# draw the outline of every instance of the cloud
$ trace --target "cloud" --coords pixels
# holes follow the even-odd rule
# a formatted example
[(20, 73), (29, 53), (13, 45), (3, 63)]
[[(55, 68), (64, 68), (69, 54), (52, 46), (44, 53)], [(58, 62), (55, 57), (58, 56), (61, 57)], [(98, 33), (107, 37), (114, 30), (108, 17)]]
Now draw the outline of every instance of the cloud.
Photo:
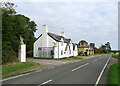
[[(118, 2), (120, 0), (11, 0), (9, 1), (20, 2)], [(5, 1), (7, 0), (2, 0)]]
[[(89, 3), (88, 0), (86, 0), (86, 2), (71, 2), (73, 3), (67, 2), (51, 2), (53, 3), (45, 2), (15, 2), (18, 6), (16, 9), (18, 13), (20, 13), (30, 17), (30, 19), (35, 21), (36, 22), (38, 26), (37, 29), (38, 29), (34, 36), (38, 37), (41, 33), (42, 27), (43, 24), (47, 24), (48, 26), (49, 31), (55, 33), (60, 34), (63, 30), (64, 27), (66, 37), (71, 38), (72, 38), (73, 42), (79, 43), (78, 42), (83, 39), (84, 39), (88, 41), (89, 42), (95, 42), (98, 48), (102, 43), (104, 43), (108, 41), (110, 42), (113, 48), (114, 49), (118, 49), (118, 38), (117, 31), (118, 33), (117, 22), (117, 4), (112, 2), (114, 0), (111, 0), (111, 2), (108, 2), (108, 0), (104, 0), (104, 2), (93, 2)], [(93, 1), (95, 0), (91, 0), (89, 1)], [(97, 0), (100, 1), (102, 0)]]

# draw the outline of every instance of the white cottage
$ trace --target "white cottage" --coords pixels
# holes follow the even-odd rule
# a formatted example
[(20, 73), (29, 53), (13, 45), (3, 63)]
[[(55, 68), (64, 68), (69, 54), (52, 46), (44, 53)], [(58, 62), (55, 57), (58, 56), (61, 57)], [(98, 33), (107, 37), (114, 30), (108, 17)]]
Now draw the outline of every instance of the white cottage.
[(66, 40), (65, 35), (63, 31), (61, 36), (59, 35), (58, 35), (51, 33), (48, 32), (47, 25), (43, 25), (43, 27), (42, 34), (38, 37), (34, 43), (34, 57), (47, 58), (63, 58), (68, 57), (77, 56), (78, 54), (77, 44), (73, 44), (71, 40), (72, 39), (67, 39)]

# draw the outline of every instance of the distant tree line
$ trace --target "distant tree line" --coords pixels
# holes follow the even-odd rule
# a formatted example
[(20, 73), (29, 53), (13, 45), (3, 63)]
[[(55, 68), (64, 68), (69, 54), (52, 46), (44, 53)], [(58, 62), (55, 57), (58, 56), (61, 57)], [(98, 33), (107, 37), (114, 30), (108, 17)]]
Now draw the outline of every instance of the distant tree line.
[(27, 56), (32, 56), (33, 48), (33, 42), (34, 42), (36, 38), (34, 36), (34, 32), (36, 32), (36, 26), (37, 26), (34, 21), (32, 21), (27, 17), (23, 15), (19, 14), (17, 14), (14, 8), (15, 7), (14, 3), (6, 2), (7, 3), (2, 3), (2, 5), (0, 9), (1, 11), (2, 9), (2, 63), (17, 61), (18, 55), (18, 53), (20, 42), (19, 36), (22, 36), (24, 38), (24, 42), (27, 46), (26, 50), (27, 52)]
[(94, 47), (94, 51), (96, 55), (97, 54), (106, 53), (106, 54), (110, 52), (111, 52), (111, 47), (109, 42), (107, 42), (104, 46), (103, 44), (98, 48)]

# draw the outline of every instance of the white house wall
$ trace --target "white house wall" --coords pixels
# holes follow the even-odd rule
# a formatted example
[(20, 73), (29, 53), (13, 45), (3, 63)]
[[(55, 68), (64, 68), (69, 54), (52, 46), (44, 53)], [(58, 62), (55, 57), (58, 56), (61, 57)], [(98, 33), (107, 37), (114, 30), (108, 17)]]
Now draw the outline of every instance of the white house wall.
[[(59, 48), (58, 49), (59, 49), (59, 57), (58, 58), (70, 57), (75, 55), (73, 55), (75, 53), (73, 52), (73, 44), (69, 44), (69, 46), (67, 46), (67, 43), (63, 43), (63, 46), (62, 46), (62, 42), (59, 42)], [(61, 51), (63, 51), (63, 55), (61, 55)], [(65, 51), (66, 46), (67, 46), (67, 50)], [(70, 46), (70, 50), (69, 50), (69, 46)], [(70, 50), (71, 50), (71, 54), (70, 54)], [(66, 52), (65, 54), (64, 52)]]
[[(38, 48), (41, 47), (53, 47), (54, 45), (55, 42), (56, 44), (56, 41), (49, 36), (47, 35), (43, 35), (35, 41), (34, 46), (34, 57), (38, 57)], [(46, 42), (47, 42), (47, 43), (46, 44)], [(54, 43), (53, 43), (53, 42), (54, 42)]]
[(54, 43), (57, 43), (55, 40), (48, 35), (47, 34), (48, 40), (48, 46), (46, 47), (54, 47), (55, 46)]
[(42, 37), (41, 37), (37, 39), (34, 44), (34, 51), (33, 54), (34, 52), (34, 57), (38, 57), (38, 47), (42, 47)]
[(73, 51), (73, 55), (76, 56), (78, 55), (78, 52), (77, 45), (75, 45), (75, 50)]

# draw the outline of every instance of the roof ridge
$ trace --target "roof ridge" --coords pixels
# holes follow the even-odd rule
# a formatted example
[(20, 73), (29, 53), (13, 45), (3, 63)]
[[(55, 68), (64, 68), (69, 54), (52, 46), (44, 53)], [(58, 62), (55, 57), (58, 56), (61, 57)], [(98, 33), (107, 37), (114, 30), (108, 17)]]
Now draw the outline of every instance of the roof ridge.
[(67, 43), (69, 43), (71, 39), (68, 39), (62, 36), (52, 33), (48, 32), (49, 37), (50, 36), (54, 39), (58, 41), (62, 40), (60, 39), (63, 38), (63, 40)]

